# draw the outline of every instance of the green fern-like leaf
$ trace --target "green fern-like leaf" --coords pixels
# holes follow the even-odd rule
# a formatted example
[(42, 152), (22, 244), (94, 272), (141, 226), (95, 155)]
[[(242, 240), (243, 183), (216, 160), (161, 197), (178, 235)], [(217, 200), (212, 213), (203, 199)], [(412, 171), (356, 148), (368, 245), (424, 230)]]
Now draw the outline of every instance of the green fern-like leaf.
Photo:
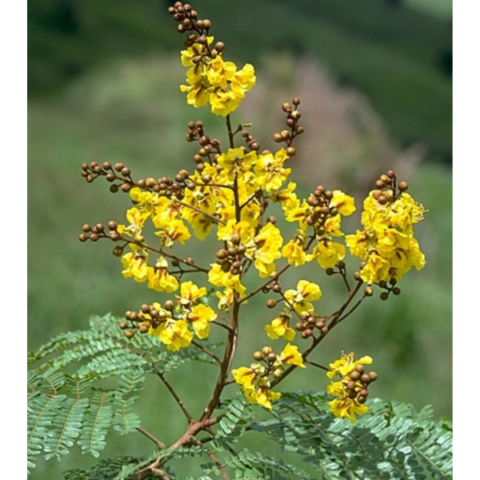
[[(132, 432), (141, 424), (135, 411), (134, 407), (147, 375), (168, 372), (189, 361), (213, 362), (211, 358), (199, 349), (191, 348), (176, 352), (170, 352), (154, 337), (147, 335), (137, 335), (131, 340), (126, 339), (122, 330), (118, 327), (119, 319), (108, 316), (91, 318), (89, 330), (63, 334), (53, 339), (36, 351), (28, 353), (30, 369), (27, 377), (28, 405), (28, 470), (35, 468), (36, 456), (43, 454), (46, 459), (54, 458), (61, 459), (76, 443), (83, 452), (98, 457), (105, 447), (107, 434), (112, 428), (122, 435)], [(110, 378), (109, 389), (99, 382)], [(217, 345), (207, 346), (213, 350)], [(86, 475), (84, 471), (77, 474)]]
[(296, 452), (312, 467), (320, 473), (322, 479), (393, 479), (438, 479), (447, 480), (451, 478), (452, 462), (452, 437), (451, 426), (446, 422), (434, 422), (431, 417), (431, 409), (427, 409), (417, 414), (411, 406), (395, 402), (387, 403), (380, 400), (372, 400), (369, 405), (372, 412), (359, 418), (354, 425), (347, 420), (333, 418), (327, 410), (327, 398), (321, 394), (284, 394), (274, 410), (274, 419), (258, 423), (253, 428), (259, 431), (266, 433), (284, 449)]

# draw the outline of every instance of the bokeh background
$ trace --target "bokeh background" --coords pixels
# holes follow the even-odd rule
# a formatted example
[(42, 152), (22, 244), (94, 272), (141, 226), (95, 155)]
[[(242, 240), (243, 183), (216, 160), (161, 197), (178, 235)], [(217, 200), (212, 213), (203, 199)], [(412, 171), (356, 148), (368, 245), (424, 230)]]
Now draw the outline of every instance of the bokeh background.
[[(449, 0), (275, 0), (231, 2), (206, 0), (192, 2), (202, 17), (212, 19), (214, 37), (227, 43), (224, 58), (255, 65), (258, 82), (234, 117), (234, 122), (253, 122), (252, 132), (264, 148), (275, 148), (270, 136), (281, 128), (284, 120), (280, 105), (298, 95), (306, 133), (299, 138), (292, 177), (305, 195), (319, 183), (356, 195), (358, 208), (377, 175), (391, 168), (410, 184), (410, 193), (429, 210), (418, 229), (418, 238), (429, 263), (422, 272), (411, 272), (402, 283), (402, 294), (383, 303), (375, 296), (334, 332), (315, 358), (324, 365), (344, 350), (373, 356), (380, 379), (373, 390), (376, 396), (410, 402), (419, 408), (432, 403), (438, 418), (452, 416), (452, 193), (451, 174), (452, 152), (452, 6)], [(187, 121), (202, 119), (210, 135), (225, 138), (223, 118), (212, 118), (207, 109), (193, 110), (178, 89), (186, 74), (178, 59), (183, 40), (166, 10), (172, 2), (156, 0), (30, 0), (28, 4), (29, 164), (29, 215), (28, 344), (33, 350), (53, 336), (67, 330), (87, 328), (89, 316), (111, 312), (119, 316), (142, 303), (159, 299), (159, 295), (121, 276), (121, 262), (111, 254), (111, 242), (81, 243), (77, 240), (82, 224), (123, 220), (129, 197), (109, 193), (106, 181), (87, 185), (80, 175), (80, 164), (91, 161), (121, 162), (130, 167), (135, 177), (172, 175), (189, 163), (196, 147), (184, 142)], [(173, 441), (184, 425), (160, 385), (150, 385), (140, 404), (146, 423), (154, 422), (160, 438)], [(195, 365), (177, 371), (173, 382), (189, 397), (194, 411), (202, 408), (213, 373)], [(249, 361), (250, 353), (263, 345), (264, 297), (250, 303), (242, 331), (246, 349), (235, 364)], [(342, 287), (318, 270), (291, 271), (284, 282), (294, 285), (300, 276), (314, 279), (322, 286), (325, 311), (333, 311), (343, 297)], [(31, 479), (60, 478), (64, 468), (89, 465), (93, 461), (78, 454), (60, 464), (40, 462)], [(151, 449), (142, 439), (113, 437), (109, 454), (133, 453)], [(326, 381), (320, 373), (316, 378), (291, 375), (284, 388), (325, 388)], [(200, 242), (193, 242), (194, 254), (206, 263), (212, 261)], [(350, 217), (344, 226), (353, 233), (359, 225), (359, 214)], [(357, 261), (348, 263), (355, 270)]]

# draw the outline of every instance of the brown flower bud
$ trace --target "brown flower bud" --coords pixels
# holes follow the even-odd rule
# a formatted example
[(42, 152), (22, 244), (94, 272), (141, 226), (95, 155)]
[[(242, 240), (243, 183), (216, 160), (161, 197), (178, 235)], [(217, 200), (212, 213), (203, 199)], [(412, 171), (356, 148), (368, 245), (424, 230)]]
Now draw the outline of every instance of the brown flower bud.
[(365, 384), (369, 384), (371, 381), (371, 380), (368, 374), (365, 373), (361, 375), (360, 380), (361, 382)]
[(276, 300), (272, 299), (268, 299), (266, 303), (267, 307), (269, 308), (273, 308), (275, 307), (277, 303)]
[(356, 381), (360, 379), (361, 375), (361, 373), (355, 370), (350, 373), (350, 378), (354, 381)]
[(294, 147), (288, 147), (287, 150), (287, 155), (290, 157), (295, 157), (297, 154), (297, 149)]
[(363, 364), (358, 364), (356, 365), (354, 370), (360, 373), (361, 374), (363, 374), (365, 372), (365, 368)]
[(164, 305), (165, 309), (169, 311), (173, 311), (175, 307), (175, 305), (173, 301), (171, 300), (167, 300)]
[(270, 363), (276, 362), (277, 356), (274, 352), (270, 352), (267, 356), (267, 361)]
[(253, 353), (253, 358), (258, 361), (260, 361), (264, 359), (264, 355), (261, 351), (257, 351)]
[(264, 355), (267, 355), (272, 352), (272, 348), (268, 346), (266, 346), (261, 349), (263, 350), (261, 350)]
[(272, 290), (277, 293), (281, 292), (281, 285), (277, 282), (278, 283), (274, 283), (272, 287)]

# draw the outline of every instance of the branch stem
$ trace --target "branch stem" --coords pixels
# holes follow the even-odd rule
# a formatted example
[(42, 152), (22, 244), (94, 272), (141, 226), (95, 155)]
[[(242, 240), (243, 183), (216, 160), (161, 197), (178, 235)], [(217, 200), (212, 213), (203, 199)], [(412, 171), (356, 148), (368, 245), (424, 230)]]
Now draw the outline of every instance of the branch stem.
[(169, 391), (181, 409), (190, 424), (194, 422), (193, 418), (188, 411), (184, 403), (178, 395), (174, 389), (161, 372), (157, 372), (157, 374)]

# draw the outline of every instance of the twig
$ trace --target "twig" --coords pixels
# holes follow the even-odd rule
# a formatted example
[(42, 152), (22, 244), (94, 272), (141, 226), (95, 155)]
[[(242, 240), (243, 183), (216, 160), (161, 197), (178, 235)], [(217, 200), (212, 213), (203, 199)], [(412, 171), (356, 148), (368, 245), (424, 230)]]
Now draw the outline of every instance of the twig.
[(222, 361), (214, 354), (204, 347), (195, 341), (192, 340), (191, 344), (192, 344), (201, 350), (206, 354), (212, 358), (218, 363), (221, 365)]
[(261, 291), (271, 283), (277, 280), (279, 276), (285, 272), (291, 265), (292, 264), (286, 264), (280, 270), (276, 272), (264, 283), (256, 289), (254, 290), (249, 294), (241, 298), (240, 297), (239, 303), (243, 303)]
[(354, 311), (356, 310), (366, 297), (366, 295), (363, 295), (353, 307), (344, 315), (338, 319), (337, 323), (339, 323), (349, 316)]
[(185, 406), (185, 405), (173, 388), (161, 372), (157, 371), (157, 374), (162, 381), (170, 392), (179, 406), (183, 412), (189, 423), (193, 423), (194, 422), (193, 418), (188, 411)]
[(328, 368), (314, 362), (307, 359), (304, 359), (305, 363), (309, 364), (316, 367), (326, 371), (330, 371), (329, 370)]
[(175, 199), (176, 202), (183, 206), (191, 209), (210, 218), (216, 222), (225, 225), (227, 224), (224, 221), (219, 218), (204, 211), (198, 208), (183, 202), (177, 199)]
[(159, 450), (162, 450), (166, 448), (166, 444), (159, 440), (149, 432), (143, 428), (141, 427), (137, 427), (137, 431), (138, 431), (145, 436), (154, 443), (155, 443)]

